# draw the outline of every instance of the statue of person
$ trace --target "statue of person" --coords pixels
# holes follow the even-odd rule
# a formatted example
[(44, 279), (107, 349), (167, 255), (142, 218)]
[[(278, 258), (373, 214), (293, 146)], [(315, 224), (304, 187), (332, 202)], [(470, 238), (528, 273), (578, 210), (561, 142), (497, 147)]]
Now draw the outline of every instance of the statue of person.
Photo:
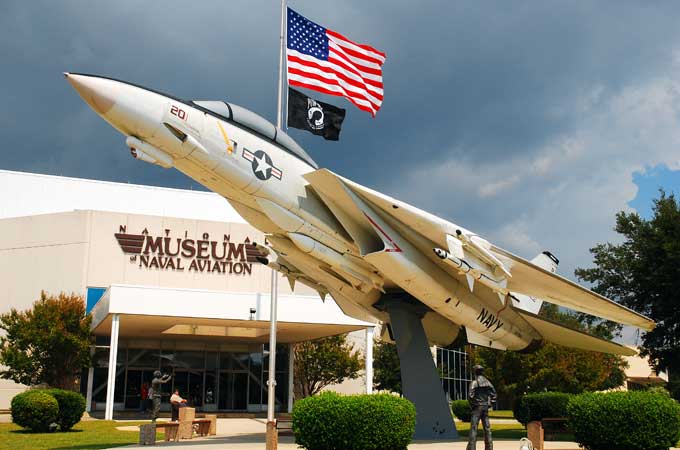
[(161, 396), (161, 385), (166, 383), (171, 380), (171, 375), (166, 374), (162, 375), (160, 371), (156, 370), (153, 375), (151, 391), (152, 391), (152, 423), (155, 423), (157, 418), (159, 417), (160, 410)]
[(496, 399), (496, 391), (492, 384), (483, 374), (483, 367), (479, 365), (474, 365), (473, 370), (475, 378), (469, 385), (468, 398), (471, 408), (471, 418), (469, 439), (468, 443), (467, 450), (476, 450), (476, 444), (478, 424), (481, 418), (484, 431), (485, 450), (493, 450), (493, 443), (488, 411), (491, 405)]

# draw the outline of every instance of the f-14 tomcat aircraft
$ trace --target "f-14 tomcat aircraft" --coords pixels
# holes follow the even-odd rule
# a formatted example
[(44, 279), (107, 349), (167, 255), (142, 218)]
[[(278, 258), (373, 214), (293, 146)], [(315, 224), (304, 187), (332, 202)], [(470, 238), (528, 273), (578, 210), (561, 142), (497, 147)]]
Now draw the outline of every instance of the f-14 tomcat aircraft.
[(287, 277), (316, 289), (323, 296), (329, 293), (346, 314), (361, 319), (372, 317), (390, 323), (386, 309), (374, 306), (387, 294), (404, 293), (427, 308), (422, 322), (430, 342), (448, 346), (463, 328), (469, 343), (505, 350), (525, 350), (544, 340), (570, 347), (626, 355), (635, 353), (630, 349), (568, 328), (537, 316), (542, 300), (613, 321), (651, 331), (653, 321), (556, 274), (558, 259), (547, 251), (528, 261), (496, 246), (469, 230), (319, 167), (307, 153), (283, 131), (255, 113), (225, 101), (186, 101), (132, 84), (100, 76), (66, 73), (67, 80), (97, 113), (124, 136), (134, 158), (167, 168), (174, 167), (225, 198), (250, 224), (267, 234), (269, 247), (262, 246), (264, 262)]
[(531, 350), (544, 341), (581, 349), (625, 355), (636, 354), (632, 349), (557, 324), (537, 315), (543, 300), (571, 309), (650, 331), (655, 324), (649, 319), (556, 274), (558, 259), (547, 251), (528, 261), (496, 246), (467, 229), (318, 167), (310, 156), (285, 133), (254, 112), (224, 101), (186, 101), (132, 84), (100, 76), (66, 73), (67, 80), (99, 115), (122, 134), (134, 158), (166, 168), (174, 167), (225, 198), (244, 219), (267, 235), (267, 246), (259, 244), (259, 260), (286, 276), (292, 284), (296, 281), (316, 289), (323, 298), (329, 293), (347, 315), (360, 319), (378, 319), (387, 325), (387, 335), (396, 341), (400, 359), (404, 394), (417, 405), (416, 437), (433, 439), (457, 435), (427, 343), (449, 346), (461, 332), (468, 343), (504, 350)]

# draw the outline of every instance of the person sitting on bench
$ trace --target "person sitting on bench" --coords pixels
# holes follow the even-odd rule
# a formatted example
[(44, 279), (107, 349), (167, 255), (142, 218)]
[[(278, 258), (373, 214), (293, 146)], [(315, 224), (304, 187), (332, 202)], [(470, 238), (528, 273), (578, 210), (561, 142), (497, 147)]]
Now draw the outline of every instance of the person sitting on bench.
[(179, 417), (179, 407), (185, 407), (187, 403), (186, 399), (183, 399), (179, 394), (179, 390), (175, 389), (173, 394), (170, 399), (172, 415), (172, 421), (174, 422), (178, 421)]

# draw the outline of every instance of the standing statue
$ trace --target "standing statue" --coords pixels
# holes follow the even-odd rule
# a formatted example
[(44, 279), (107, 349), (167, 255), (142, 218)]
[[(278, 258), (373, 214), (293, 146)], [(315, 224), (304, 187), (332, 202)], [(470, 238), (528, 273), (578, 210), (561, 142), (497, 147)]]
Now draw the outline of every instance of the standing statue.
[(496, 399), (496, 391), (492, 384), (487, 378), (483, 376), (483, 367), (476, 364), (473, 368), (475, 379), (471, 382), (469, 387), (468, 398), (471, 408), (471, 418), (469, 439), (468, 443), (467, 450), (476, 450), (476, 444), (478, 424), (481, 418), (484, 431), (485, 450), (493, 450), (493, 444), (488, 411), (491, 405)]
[(155, 423), (157, 418), (159, 417), (161, 400), (161, 384), (164, 384), (171, 380), (171, 375), (161, 375), (161, 371), (156, 370), (153, 375), (151, 391), (152, 391), (152, 423)]

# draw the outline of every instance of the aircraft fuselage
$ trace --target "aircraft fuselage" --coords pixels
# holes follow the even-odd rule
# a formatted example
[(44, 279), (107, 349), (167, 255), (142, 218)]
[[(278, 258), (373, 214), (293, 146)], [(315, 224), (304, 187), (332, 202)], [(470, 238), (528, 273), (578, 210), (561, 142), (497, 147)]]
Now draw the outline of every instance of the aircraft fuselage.
[[(362, 319), (368, 314), (386, 320), (386, 315), (372, 307), (384, 291), (404, 290), (426, 305), (443, 320), (434, 320), (428, 334), (436, 343), (447, 344), (462, 326), (501, 348), (521, 350), (540, 338), (532, 329), (526, 329), (521, 318), (491, 290), (479, 283), (473, 292), (465, 283), (452, 276), (432, 250), (435, 245), (426, 239), (408, 235), (393, 220), (367, 206), (364, 213), (386, 246), (374, 251), (365, 251), (353, 241), (333, 213), (303, 177), (317, 169), (311, 160), (295, 151), (273, 126), (254, 130), (228, 117), (239, 112), (225, 102), (188, 102), (116, 80), (80, 74), (66, 74), (68, 80), (93, 109), (125, 136), (134, 157), (166, 168), (173, 167), (227, 199), (248, 222), (270, 236), (270, 240), (288, 262), (305, 273), (313, 273), (316, 283), (302, 277), (301, 281), (319, 290), (329, 291), (346, 313)], [(374, 267), (390, 267), (378, 272)], [(390, 245), (400, 250), (391, 252)]]

